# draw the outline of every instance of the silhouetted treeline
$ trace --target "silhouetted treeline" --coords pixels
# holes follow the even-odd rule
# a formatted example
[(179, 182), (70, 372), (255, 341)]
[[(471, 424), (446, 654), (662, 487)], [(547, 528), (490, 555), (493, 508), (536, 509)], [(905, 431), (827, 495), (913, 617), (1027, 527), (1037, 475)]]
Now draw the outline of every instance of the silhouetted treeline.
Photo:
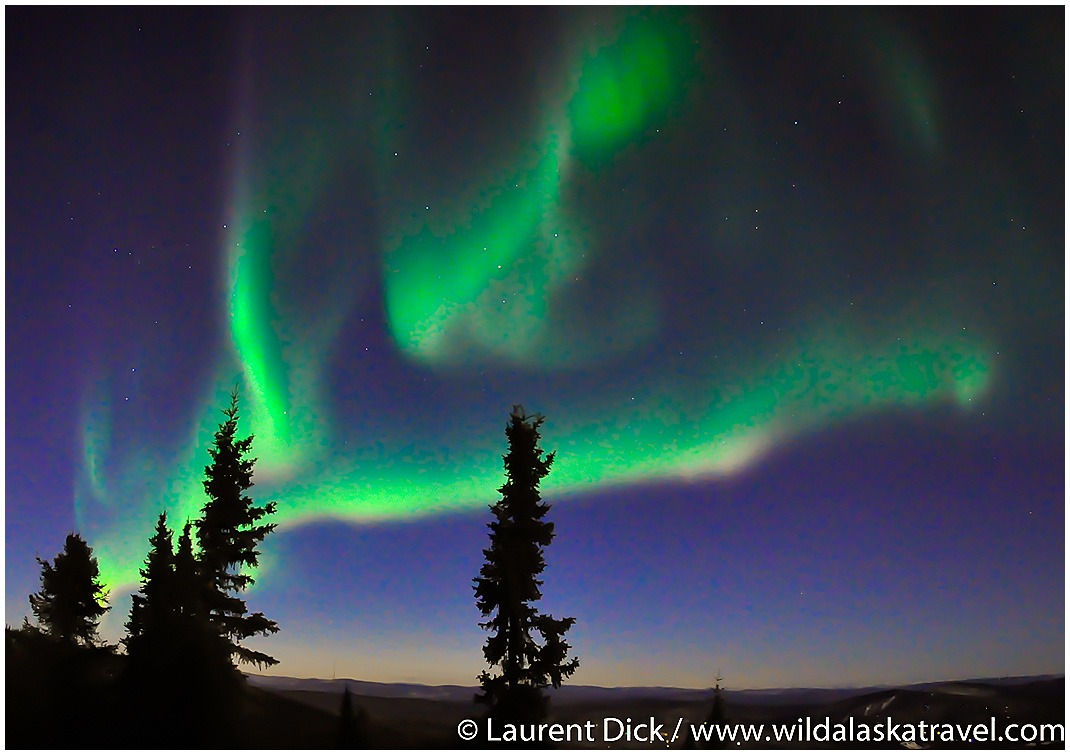
[(238, 396), (235, 390), (210, 448), (203, 485), (207, 498), (196, 521), (185, 523), (176, 550), (165, 512), (159, 515), (122, 638), (125, 656), (98, 642), (97, 625), (108, 609), (93, 551), (80, 535), (71, 533), (53, 563), (40, 559), (42, 588), (29, 599), (37, 624), (7, 630), (8, 745), (23, 747), (119, 747), (180, 748), (235, 745), (245, 738), (240, 726), (250, 696), (237, 662), (266, 666), (278, 663), (273, 657), (240, 644), (248, 637), (278, 632), (277, 624), (260, 613), (250, 613), (242, 596), (255, 580), (241, 570), (258, 565), (259, 545), (277, 525), (262, 521), (277, 509), (274, 501), (260, 508), (248, 495), (255, 460), (250, 457), (253, 437), (237, 438)]
[[(260, 544), (277, 526), (266, 519), (276, 512), (276, 502), (258, 507), (249, 495), (255, 460), (250, 457), (253, 437), (237, 438), (238, 396), (235, 390), (210, 447), (203, 485), (207, 497), (196, 520), (185, 522), (177, 539), (165, 512), (159, 513), (125, 625), (121, 652), (100, 642), (97, 627), (108, 606), (93, 548), (74, 532), (52, 563), (41, 559), (41, 590), (29, 597), (37, 625), (26, 622), (18, 629), (7, 628), (7, 745), (24, 748), (130, 748), (277, 747), (291, 740), (264, 718), (288, 704), (274, 695), (248, 687), (237, 663), (272, 666), (277, 660), (242, 644), (247, 638), (278, 632), (277, 622), (250, 610), (242, 596), (255, 581), (246, 569), (257, 567)], [(490, 544), (473, 591), (490, 635), (483, 649), (489, 668), (478, 677), (484, 692), (480, 698), (499, 722), (539, 722), (547, 717), (546, 687), (558, 687), (579, 665), (564, 637), (575, 618), (556, 619), (537, 610), (545, 564), (544, 549), (554, 538), (554, 524), (545, 518), (551, 507), (540, 498), (539, 485), (555, 458), (538, 447), (542, 418), (515, 406), (506, 429), (508, 446), (501, 500), (491, 505)], [(314, 737), (292, 741), (289, 746), (353, 748), (369, 744), (368, 717), (346, 688), (334, 724)], [(275, 730), (275, 741), (258, 740)]]

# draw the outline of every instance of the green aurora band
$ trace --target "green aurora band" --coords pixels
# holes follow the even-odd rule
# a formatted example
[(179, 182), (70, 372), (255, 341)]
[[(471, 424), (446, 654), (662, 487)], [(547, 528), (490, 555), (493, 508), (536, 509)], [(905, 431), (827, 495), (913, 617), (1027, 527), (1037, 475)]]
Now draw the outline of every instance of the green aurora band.
[[(882, 350), (817, 341), (798, 345), (792, 354), (746, 380), (718, 381), (686, 391), (652, 391), (636, 400), (618, 391), (603, 395), (601, 408), (553, 414), (547, 427), (547, 447), (559, 453), (554, 475), (547, 480), (545, 493), (560, 495), (660, 479), (717, 479), (743, 470), (780, 443), (848, 417), (900, 407), (951, 401), (967, 411), (989, 386), (992, 370), (985, 345), (976, 338), (931, 336), (910, 341), (897, 340)], [(370, 448), (345, 455), (325, 448), (314, 464), (273, 481), (271, 469), (258, 465), (257, 499), (280, 501), (277, 521), (284, 526), (328, 519), (363, 522), (409, 519), (482, 507), (493, 499), (501, 478), (498, 426), (471, 428), (470, 442), (462, 447), (393, 454), (392, 444), (379, 451)], [(109, 588), (134, 583), (145, 549), (142, 538), (130, 535), (142, 527), (149, 502), (142, 500), (105, 531), (93, 534), (104, 581)], [(195, 516), (204, 498), (199, 483), (219, 412), (207, 412), (186, 459), (155, 498), (177, 522)], [(125, 501), (136, 492), (136, 482), (131, 478), (123, 488), (108, 488)], [(256, 418), (242, 423), (242, 432), (259, 432)]]
[(479, 194), (492, 198), (440, 232), (426, 227), (385, 253), (385, 290), (389, 323), (398, 346), (417, 359), (435, 364), (464, 359), (464, 344), (475, 341), (495, 355), (530, 364), (534, 353), (544, 354), (549, 301), (564, 283), (586, 264), (586, 253), (595, 247), (562, 206), (562, 188), (576, 160), (582, 168), (597, 168), (657, 124), (664, 122), (696, 74), (691, 36), (679, 13), (641, 13), (625, 19), (615, 39), (598, 47), (583, 61), (567, 106), (553, 116), (542, 146), (535, 151), (533, 164), (519, 169)]
[[(166, 509), (174, 527), (197, 515), (204, 498), (201, 483), (211, 441), (236, 373), (243, 375), (241, 432), (255, 434), (257, 500), (278, 500), (277, 522), (284, 527), (325, 519), (364, 522), (399, 520), (481, 508), (494, 499), (500, 480), (501, 428), (508, 406), (496, 422), (473, 416), (460, 444), (413, 446), (411, 438), (363, 438), (364, 448), (342, 447), (321, 397), (324, 362), (347, 308), (331, 295), (317, 324), (300, 324), (278, 288), (278, 256), (300, 233), (316, 192), (308, 188), (325, 161), (317, 158), (294, 187), (283, 178), (299, 169), (276, 171), (252, 201), (241, 186), (226, 240), (227, 311), (233, 347), (183, 444), (166, 458), (143, 451), (108, 460), (108, 414), (91, 401), (84, 409), (84, 463), (76, 494), (77, 523), (97, 552), (105, 585), (112, 590), (135, 583), (157, 510)], [(502, 363), (538, 371), (554, 342), (545, 326), (555, 292), (598, 251), (596, 240), (568, 205), (563, 190), (572, 171), (597, 171), (685, 106), (687, 83), (695, 77), (693, 39), (677, 12), (628, 15), (609, 43), (593, 45), (573, 78), (574, 88), (547, 120), (542, 140), (482, 192), (483, 204), (446, 223), (401, 236), (381, 253), (387, 324), (399, 350), (423, 370), (462, 365), (473, 349)], [(886, 325), (881, 337), (858, 332), (848, 317), (809, 325), (806, 337), (781, 343), (775, 357), (728, 368), (707, 358), (701, 379), (668, 375), (638, 393), (624, 385), (606, 387), (592, 400), (557, 403), (552, 393), (527, 397), (528, 408), (548, 414), (545, 446), (559, 455), (544, 492), (559, 496), (644, 481), (716, 479), (742, 471), (779, 444), (846, 418), (901, 407), (951, 402), (968, 411), (992, 384), (991, 343), (972, 333), (935, 327), (932, 309)], [(298, 165), (302, 151), (296, 148), (279, 159)], [(317, 156), (334, 148), (319, 142)]]

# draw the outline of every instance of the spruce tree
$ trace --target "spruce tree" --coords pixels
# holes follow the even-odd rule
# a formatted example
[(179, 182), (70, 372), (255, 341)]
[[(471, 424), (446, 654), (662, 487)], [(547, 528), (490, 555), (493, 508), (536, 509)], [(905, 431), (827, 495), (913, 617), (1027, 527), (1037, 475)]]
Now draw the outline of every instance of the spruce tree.
[(142, 579), (139, 593), (132, 595), (131, 610), (126, 624), (127, 636), (122, 640), (129, 654), (134, 655), (137, 647), (146, 635), (151, 637), (154, 629), (171, 626), (175, 611), (174, 558), (172, 532), (167, 526), (166, 513), (162, 512), (159, 516), (154, 534), (150, 539), (150, 549), (143, 568), (139, 572)]
[[(484, 646), (484, 656), (490, 668), (478, 677), (484, 692), (480, 700), (492, 706), (496, 718), (517, 721), (539, 720), (545, 717), (545, 699), (540, 691), (549, 685), (556, 688), (579, 667), (579, 659), (567, 657), (570, 648), (563, 635), (575, 622), (574, 618), (557, 619), (538, 612), (533, 604), (542, 597), (540, 575), (545, 568), (544, 549), (554, 538), (554, 524), (544, 519), (551, 506), (540, 499), (539, 484), (552, 467), (554, 452), (544, 456), (539, 444), (542, 415), (527, 416), (522, 406), (514, 406), (506, 430), (509, 452), (503, 457), (507, 482), (498, 490), (503, 497), (491, 506), (490, 547), (483, 551), (486, 560), (474, 582), (477, 609), (489, 620), (479, 625), (491, 633)], [(541, 643), (536, 641), (535, 634), (541, 635)]]
[(354, 704), (348, 684), (345, 684), (340, 711), (336, 745), (336, 749), (350, 749), (365, 747), (365, 723), (366, 715), (363, 708)]
[(240, 642), (254, 635), (269, 635), (278, 631), (278, 624), (261, 613), (249, 613), (245, 601), (239, 596), (253, 584), (254, 578), (241, 569), (258, 566), (258, 545), (276, 527), (276, 523), (261, 523), (264, 518), (275, 513), (277, 504), (273, 502), (257, 507), (246, 493), (253, 484), (252, 474), (256, 458), (249, 458), (253, 437), (237, 438), (238, 396), (236, 388), (231, 395), (231, 405), (222, 411), (226, 418), (215, 434), (213, 446), (208, 449), (213, 462), (205, 468), (204, 488), (208, 497), (195, 524), (199, 546), (198, 570), (205, 584), (203, 599), (210, 620), (230, 645), (232, 655), (238, 661), (262, 667), (277, 664), (277, 660), (267, 654), (244, 647)]
[(174, 560), (174, 574), (175, 602), (178, 612), (184, 616), (206, 616), (207, 610), (204, 604), (204, 593), (203, 580), (193, 549), (191, 532), (192, 522), (187, 520), (178, 541), (178, 547)]
[[(166, 514), (161, 514), (150, 542), (139, 592), (133, 596), (125, 643), (128, 659), (121, 682), (136, 724), (127, 735), (142, 748), (202, 747), (223, 742), (233, 728), (234, 703), (240, 694), (241, 678), (232, 662), (232, 643), (211, 623), (203, 598), (203, 584), (193, 551), (191, 533), (192, 522), (187, 522), (174, 552), (173, 533), (167, 526)], [(172, 713), (180, 708), (185, 714), (177, 719)]]
[(132, 606), (126, 626), (127, 635), (123, 640), (129, 655), (142, 664), (161, 660), (152, 656), (171, 655), (195, 641), (204, 643), (204, 629), (212, 630), (203, 598), (203, 583), (192, 547), (191, 522), (187, 521), (179, 540), (178, 552), (174, 552), (173, 533), (167, 526), (166, 513), (160, 513), (154, 534), (149, 540), (150, 548), (144, 566), (140, 571), (142, 579), (139, 592), (132, 596)]
[[(720, 684), (722, 677), (718, 674), (713, 692), (713, 698), (710, 710), (704, 722), (707, 726), (720, 726), (719, 733), (725, 733), (730, 722), (726, 712)], [(721, 749), (728, 748), (734, 743), (730, 740), (721, 739), (716, 735), (708, 740), (710, 748), (717, 748)]]
[(199, 678), (210, 681), (223, 692), (241, 677), (232, 664), (233, 644), (230, 638), (221, 635), (207, 608), (205, 580), (193, 550), (191, 532), (192, 522), (187, 521), (180, 536), (174, 561), (173, 594), (172, 598), (174, 623), (176, 638), (173, 645), (180, 655), (198, 667)]
[(72, 645), (98, 646), (98, 620), (110, 609), (105, 605), (107, 594), (99, 580), (99, 565), (89, 545), (75, 532), (66, 536), (64, 550), (56, 556), (53, 563), (37, 558), (42, 570), (40, 591), (29, 596), (31, 608), (42, 631), (50, 637)]

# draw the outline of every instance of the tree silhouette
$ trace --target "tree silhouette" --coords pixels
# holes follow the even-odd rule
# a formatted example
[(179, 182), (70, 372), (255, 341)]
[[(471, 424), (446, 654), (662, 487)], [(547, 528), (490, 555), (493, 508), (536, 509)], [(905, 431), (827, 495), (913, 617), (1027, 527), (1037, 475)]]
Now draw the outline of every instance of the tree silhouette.
[(275, 665), (278, 661), (270, 655), (241, 646), (240, 641), (257, 634), (268, 635), (278, 631), (278, 624), (259, 613), (249, 614), (245, 601), (238, 596), (254, 583), (253, 577), (242, 572), (243, 567), (257, 567), (260, 553), (256, 547), (277, 525), (260, 523), (266, 516), (276, 513), (276, 503), (272, 502), (262, 507), (256, 506), (246, 492), (252, 485), (252, 471), (256, 460), (248, 457), (254, 439), (251, 435), (243, 439), (236, 438), (237, 422), (239, 417), (237, 388), (231, 395), (231, 405), (223, 410), (226, 419), (215, 433), (214, 444), (208, 449), (213, 462), (205, 468), (204, 489), (209, 498), (195, 523), (200, 550), (198, 561), (199, 572), (205, 582), (204, 601), (210, 620), (230, 645), (231, 653), (239, 662), (252, 663), (259, 667)]
[[(729, 719), (726, 713), (720, 683), (723, 679), (718, 672), (713, 691), (713, 698), (710, 709), (704, 721), (704, 725), (708, 726), (715, 725), (722, 728), (718, 731), (724, 732), (726, 727), (729, 723)], [(718, 734), (716, 733), (701, 744), (707, 749), (722, 749), (730, 747), (732, 743), (730, 740), (722, 740), (718, 738)], [(694, 749), (699, 745), (689, 732), (685, 737), (683, 749)]]
[(174, 560), (174, 576), (175, 602), (178, 612), (184, 616), (207, 616), (207, 609), (204, 602), (204, 581), (193, 549), (191, 533), (192, 522), (187, 521), (179, 538), (178, 547)]
[(42, 570), (40, 591), (29, 596), (30, 605), (41, 629), (48, 636), (73, 645), (98, 646), (97, 628), (100, 619), (109, 609), (105, 604), (108, 595), (99, 582), (99, 567), (90, 547), (77, 533), (69, 533), (66, 538), (64, 550), (55, 557), (54, 564), (37, 557)]
[(718, 679), (714, 691), (714, 695), (711, 707), (706, 719), (706, 724), (725, 725), (729, 722), (726, 713), (721, 689), (719, 685), (720, 678)]
[(175, 610), (175, 581), (172, 531), (167, 527), (166, 512), (159, 515), (155, 531), (149, 542), (151, 547), (144, 566), (139, 572), (142, 578), (140, 592), (133, 595), (130, 613), (126, 623), (127, 635), (123, 640), (129, 654), (136, 655), (138, 647), (144, 638), (153, 636), (153, 629), (168, 627), (173, 623)]
[[(127, 661), (121, 680), (134, 725), (128, 734), (143, 747), (202, 747), (226, 741), (233, 735), (235, 705), (240, 696), (241, 676), (233, 666), (231, 643), (212, 624), (203, 599), (203, 584), (192, 547), (191, 522), (186, 523), (175, 553), (172, 532), (167, 526), (166, 513), (160, 514), (143, 569), (139, 593), (133, 596), (126, 637)], [(180, 708), (185, 714), (178, 718), (172, 713)]]
[[(177, 554), (173, 549), (173, 533), (167, 526), (166, 513), (161, 513), (154, 534), (150, 540), (150, 549), (144, 567), (140, 571), (142, 579), (139, 593), (132, 595), (132, 607), (126, 627), (128, 632), (123, 642), (134, 666), (148, 666), (153, 673), (187, 672), (186, 662), (194, 646), (212, 645), (218, 649), (228, 647), (223, 642), (210, 642), (207, 633), (218, 635), (210, 621), (203, 599), (203, 584), (192, 547), (191, 524), (188, 520), (181, 535)], [(230, 666), (229, 647), (226, 651), (217, 657)]]
[(355, 710), (351, 692), (347, 683), (344, 690), (340, 711), (336, 745), (337, 749), (351, 749), (365, 746), (364, 737), (365, 713), (363, 708), (357, 705)]
[[(491, 544), (483, 552), (486, 560), (473, 584), (477, 607), (483, 617), (492, 617), (479, 625), (491, 633), (482, 650), (490, 668), (478, 677), (484, 693), (479, 699), (491, 706), (496, 718), (514, 721), (540, 720), (546, 716), (545, 699), (540, 691), (549, 685), (556, 688), (580, 665), (576, 657), (566, 660), (570, 646), (562, 636), (575, 622), (574, 618), (557, 619), (537, 611), (533, 604), (542, 597), (539, 575), (546, 568), (543, 550), (554, 538), (554, 524), (544, 519), (551, 506), (541, 501), (538, 485), (553, 464), (554, 452), (544, 456), (539, 444), (542, 415), (528, 416), (521, 405), (513, 407), (506, 430), (509, 452), (503, 457), (507, 482), (498, 490), (503, 497), (490, 507), (494, 518), (488, 525)], [(540, 645), (533, 636), (536, 632), (543, 638)], [(491, 673), (500, 666), (500, 673)]]

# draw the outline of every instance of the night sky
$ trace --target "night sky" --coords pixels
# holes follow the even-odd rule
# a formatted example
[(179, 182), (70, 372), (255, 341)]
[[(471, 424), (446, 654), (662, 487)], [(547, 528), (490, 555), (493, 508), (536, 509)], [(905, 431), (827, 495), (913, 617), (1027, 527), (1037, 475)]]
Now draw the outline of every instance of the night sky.
[(853, 685), (1064, 672), (1064, 9), (741, 9), (73, 9), (8, 7), (6, 17), (6, 622), (19, 624), (40, 581), (34, 555), (52, 558), (75, 529), (94, 547), (113, 600), (102, 633), (117, 641), (158, 511), (178, 527), (201, 508), (207, 449), (231, 388), (241, 386), (243, 434), (255, 433), (256, 501), (278, 500), (278, 513), (248, 605), (279, 621), (281, 633), (253, 645), (280, 658), (275, 674), (472, 685), (484, 665), (471, 582), (480, 568), (512, 404), (546, 415), (542, 446), (558, 455), (543, 488), (558, 535), (547, 551), (543, 611), (578, 618), (569, 636), (581, 661), (574, 684), (710, 686), (719, 669), (728, 687)]

